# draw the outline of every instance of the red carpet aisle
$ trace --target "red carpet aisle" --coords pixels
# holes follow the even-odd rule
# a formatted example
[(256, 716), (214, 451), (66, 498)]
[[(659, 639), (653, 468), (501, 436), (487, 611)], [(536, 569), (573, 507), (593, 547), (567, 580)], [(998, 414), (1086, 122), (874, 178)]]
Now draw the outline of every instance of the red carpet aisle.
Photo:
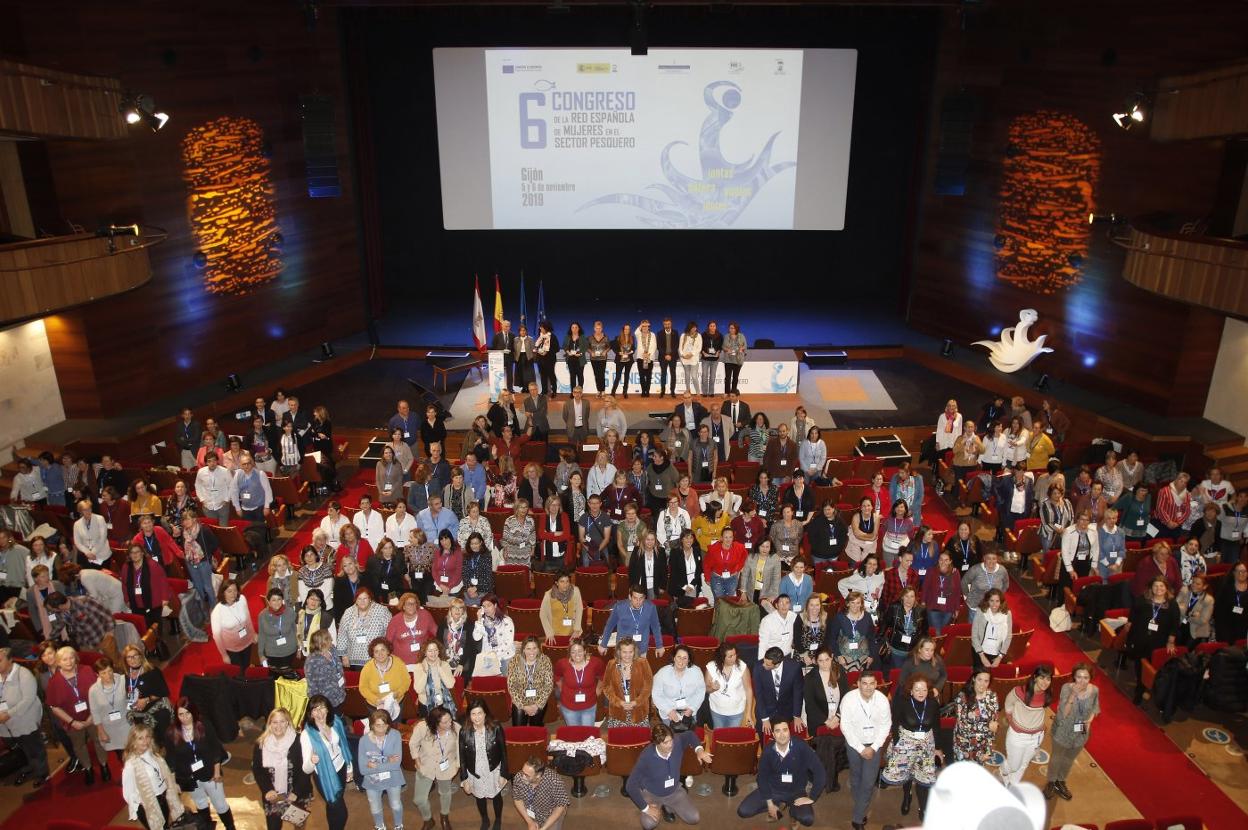
[[(85, 786), (81, 775), (70, 776), (62, 770), (53, 776), (50, 784), (34, 794), (0, 826), (0, 830), (27, 830), (44, 827), (50, 817), (72, 819), (88, 823), (92, 827), (101, 827), (111, 822), (124, 807), (120, 789), (121, 766), (114, 757), (111, 765), (115, 779), (109, 785), (98, 782), (90, 787)], [(163, 669), (174, 700), (178, 695), (183, 677), (202, 673), (222, 663), (217, 648), (211, 642), (188, 644)], [(283, 550), (288, 557), (310, 543), (312, 534), (325, 514), (323, 507), (291, 537), (287, 539)], [(253, 614), (253, 624), (263, 606), (266, 578), (253, 578), (243, 588)], [(338, 499), (345, 504), (356, 504), (365, 490), (364, 479), (357, 475)]]
[[(1089, 752), (1117, 787), (1148, 820), (1184, 814), (1200, 814), (1209, 830), (1241, 830), (1248, 825), (1248, 816), (1190, 760), (1178, 746), (1125, 696), (1098, 667), (1093, 682), (1099, 687), (1102, 715), (1098, 717), (1088, 745)], [(1035, 629), (1027, 654), (1027, 661), (1049, 661), (1063, 673), (1082, 660), (1090, 660), (1067, 634), (1050, 631), (1047, 613), (1015, 582), (1007, 597), (1018, 630)], [(957, 520), (945, 502), (928, 489), (924, 504), (923, 519), (936, 529), (955, 528)]]

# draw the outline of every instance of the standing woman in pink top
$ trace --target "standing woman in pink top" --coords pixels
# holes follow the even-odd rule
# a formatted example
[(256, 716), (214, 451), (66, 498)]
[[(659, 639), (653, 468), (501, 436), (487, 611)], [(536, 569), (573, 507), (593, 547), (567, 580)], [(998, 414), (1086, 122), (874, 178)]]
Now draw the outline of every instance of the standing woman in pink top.
[(224, 662), (246, 669), (251, 663), (251, 647), (256, 639), (255, 627), (247, 601), (236, 581), (230, 580), (223, 583), (218, 594), (218, 604), (212, 609), (211, 624), (213, 639)]

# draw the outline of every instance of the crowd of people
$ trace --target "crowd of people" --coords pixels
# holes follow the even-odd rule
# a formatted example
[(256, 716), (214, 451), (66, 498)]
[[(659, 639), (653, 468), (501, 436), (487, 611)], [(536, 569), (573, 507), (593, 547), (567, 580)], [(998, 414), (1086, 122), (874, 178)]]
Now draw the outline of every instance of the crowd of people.
[[(293, 395), (257, 402), (248, 439), (226, 438), (221, 425), (183, 411), (174, 435), (194, 484), (164, 494), (108, 456), (89, 466), (67, 455), (23, 464), (13, 499), (30, 506), (58, 505), (74, 516), (70, 539), (0, 532), (4, 587), (35, 635), (29, 668), (0, 647), (0, 735), (24, 749), (28, 764), (17, 781), (47, 782), (45, 722), (87, 784), (111, 779), (107, 753), (118, 753), (129, 814), (149, 828), (163, 827), (187, 810), (213, 811), (232, 829), (221, 769), (229, 757), (190, 700), (176, 699), (140, 644), (118, 649), (113, 614), (121, 611), (160, 627), (175, 597), (174, 572), (208, 611), (208, 631), (223, 663), (306, 679), (306, 713), (273, 709), (252, 755), (252, 769), (270, 828), (299, 822), (318, 793), (331, 829), (346, 826), (349, 789), (363, 790), (375, 828), (403, 826), (401, 790), (408, 782), (425, 830), (436, 827), (430, 796), (436, 783), (442, 830), (446, 830), (456, 788), (475, 800), (484, 829), (503, 822), (505, 788), (526, 828), (560, 828), (571, 798), (564, 780), (543, 754), (509, 769), (502, 726), (468, 687), (474, 679), (500, 678), (510, 696), (512, 726), (544, 726), (553, 710), (567, 726), (647, 726), (653, 738), (629, 777), (628, 791), (647, 830), (666, 820), (699, 821), (678, 768), (687, 750), (710, 762), (695, 727), (754, 729), (762, 744), (755, 789), (738, 804), (738, 813), (814, 823), (814, 804), (848, 768), (855, 828), (864, 827), (877, 784), (902, 788), (902, 813), (923, 812), (939, 766), (950, 759), (987, 764), (1003, 736), (1002, 780), (1017, 783), (1047, 733), (1053, 745), (1045, 796), (1072, 798), (1066, 778), (1101, 708), (1090, 665), (1079, 664), (1057, 693), (1052, 667), (1040, 666), (1002, 701), (992, 690), (993, 671), (1009, 659), (1015, 624), (1007, 601), (1011, 572), (967, 518), (943, 539), (924, 518), (925, 487), (947, 488), (939, 472), (926, 482), (908, 460), (856, 488), (849, 510), (818, 488), (849, 489), (831, 475), (820, 430), (802, 407), (774, 429), (729, 386), (723, 400), (711, 397), (714, 373), (697, 401), (690, 386), (662, 431), (633, 431), (600, 382), (597, 419), (577, 383), (562, 410), (570, 446), (539, 462), (521, 448), (551, 437), (547, 396), (534, 380), (519, 408), (506, 390), (465, 436), (459, 459), (447, 458), (444, 414), (432, 405), (418, 422), (400, 400), (367, 493), (351, 509), (331, 498), (302, 551), (270, 553), (266, 518), (275, 505), (269, 476), (297, 473), (307, 452), (318, 451), (322, 477), (338, 491), (331, 426), (324, 406), (305, 416)], [(1002, 538), (1023, 518), (1037, 517), (1044, 549), (1058, 549), (1064, 585), (1097, 573), (1090, 610), (1130, 605), (1128, 648), (1139, 664), (1155, 648), (1244, 637), (1248, 573), (1241, 561), (1248, 503), (1215, 469), (1197, 486), (1182, 471), (1153, 495), (1134, 452), (1067, 475), (1057, 453), (1067, 421), (1047, 404), (1037, 413), (999, 398), (984, 409), (981, 430), (951, 401), (936, 423), (933, 460), (949, 459), (954, 483), (983, 475)], [(752, 610), (757, 643), (722, 640), (709, 660), (675, 638), (681, 612), (706, 607)], [(245, 561), (224, 569), (212, 525), (235, 516), (247, 521), (265, 589), (256, 608), (244, 592)], [(520, 630), (495, 582), (501, 564), (547, 574), (536, 630)], [(593, 631), (574, 571), (599, 565), (625, 582), (600, 629)], [(971, 623), (972, 671), (955, 692), (936, 641), (964, 617)], [(1152, 544), (1132, 579), (1115, 581), (1132, 540)], [(602, 361), (601, 323), (572, 341), (591, 364)], [(349, 685), (368, 703), (361, 736), (342, 710)], [(517, 381), (525, 383), (524, 359), (540, 365), (544, 332), (515, 352)], [(941, 713), (956, 719), (948, 759), (936, 743)], [(728, 355), (729, 336), (716, 338), (712, 323), (698, 348)], [(1209, 590), (1211, 566), (1232, 565), (1216, 596)], [(643, 322), (633, 359), (656, 353)], [(597, 434), (590, 465), (577, 449)], [(400, 766), (405, 750), (417, 768), (410, 780)]]

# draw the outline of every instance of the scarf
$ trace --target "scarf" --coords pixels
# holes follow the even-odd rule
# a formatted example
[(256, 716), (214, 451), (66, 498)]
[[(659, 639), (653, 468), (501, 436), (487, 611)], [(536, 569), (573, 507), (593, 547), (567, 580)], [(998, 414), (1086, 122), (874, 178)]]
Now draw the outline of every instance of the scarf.
[[(316, 768), (316, 774), (321, 792), (325, 796), (327, 803), (333, 803), (338, 801), (343, 791), (343, 787), (333, 763), (331, 748), (319, 729), (313, 725), (309, 725), (305, 730), (309, 737), (314, 752), (318, 757)], [(339, 751), (344, 764), (348, 764), (349, 744), (340, 718), (334, 717), (332, 728), (337, 737)]]
[(651, 469), (657, 474), (664, 474), (670, 466), (670, 462), (665, 460), (665, 462), (652, 464)]
[(557, 584), (550, 589), (552, 599), (566, 606), (570, 603), (575, 587), (570, 583), (566, 592), (562, 592), (558, 589)]
[(152, 780), (149, 776), (154, 773), (160, 775), (166, 786), (165, 794), (171, 821), (176, 821), (181, 817), (184, 811), (178, 786), (164, 759), (149, 750), (141, 755), (132, 757), (127, 761), (135, 765), (134, 779), (139, 792), (140, 800), (144, 809), (149, 830), (164, 830), (165, 826), (164, 818)]
[(332, 579), (332, 565), (327, 557), (315, 568), (311, 568), (306, 564), (300, 567), (298, 571), (298, 579), (309, 588), (314, 588), (318, 587), (328, 579)]
[[(453, 695), (438, 675), (438, 671), (434, 668), (428, 668), (427, 673), (427, 699), (430, 707), (440, 705), (447, 709), (453, 718), (457, 715)], [(434, 704), (440, 694), (442, 703)]]
[(286, 794), (289, 788), (289, 750), (298, 736), (292, 726), (287, 731), (285, 737), (280, 739), (273, 735), (267, 735), (261, 743), (262, 765), (272, 773), (274, 790), (280, 794)]

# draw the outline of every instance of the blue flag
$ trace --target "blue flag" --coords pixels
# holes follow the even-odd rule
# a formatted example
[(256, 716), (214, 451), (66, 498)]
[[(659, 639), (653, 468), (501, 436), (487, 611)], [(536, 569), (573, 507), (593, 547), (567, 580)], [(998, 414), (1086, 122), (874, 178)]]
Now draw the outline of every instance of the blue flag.
[(547, 319), (544, 300), (544, 282), (539, 279), (539, 289), (537, 301), (537, 318), (539, 323)]
[(519, 321), (520, 325), (527, 327), (526, 291), (523, 272), (521, 269), (520, 280), (520, 304)]

